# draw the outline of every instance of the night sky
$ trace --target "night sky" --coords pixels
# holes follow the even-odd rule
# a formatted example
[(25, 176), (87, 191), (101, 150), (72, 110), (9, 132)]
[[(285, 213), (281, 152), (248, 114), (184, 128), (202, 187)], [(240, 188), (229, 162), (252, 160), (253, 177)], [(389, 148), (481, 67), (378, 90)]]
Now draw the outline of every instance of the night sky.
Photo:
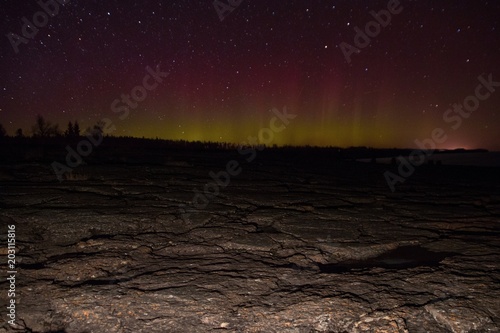
[[(274, 144), (336, 146), (415, 147), (414, 140), (430, 138), (433, 128), (442, 127), (448, 138), (439, 148), (482, 148), (500, 150), (500, 87), (481, 103), (478, 108), (455, 129), (457, 122), (446, 122), (442, 117), (454, 103), (463, 103), (466, 97), (474, 94), (480, 75), (500, 82), (500, 1), (460, 0), (400, 0), (400, 14), (392, 14), (390, 23), (347, 61), (341, 49), (342, 42), (355, 46), (355, 27), (362, 28), (375, 18), (369, 12), (387, 9), (389, 1), (333, 0), (292, 1), (272, 0), (243, 0), (234, 10), (225, 12), (221, 22), (212, 0), (154, 1), (107, 0), (69, 1), (32, 37), (19, 44), (17, 54), (8, 36), (10, 32), (22, 37), (23, 16), (33, 23), (33, 15), (42, 10), (36, 1), (2, 0), (0, 7), (4, 18), (1, 23), (2, 39), (0, 59), (0, 122), (11, 136), (19, 127), (28, 135), (37, 113), (58, 124), (64, 130), (68, 121), (78, 120), (83, 129), (104, 118), (111, 119), (117, 130), (111, 134), (153, 138), (220, 141), (240, 143), (269, 125), (271, 109), (287, 107), (289, 113), (297, 114), (285, 131), (275, 134)], [(113, 101), (142, 83), (149, 67), (157, 67), (170, 74), (122, 120), (111, 108)], [(239, 0), (220, 0), (224, 4), (238, 4)]]

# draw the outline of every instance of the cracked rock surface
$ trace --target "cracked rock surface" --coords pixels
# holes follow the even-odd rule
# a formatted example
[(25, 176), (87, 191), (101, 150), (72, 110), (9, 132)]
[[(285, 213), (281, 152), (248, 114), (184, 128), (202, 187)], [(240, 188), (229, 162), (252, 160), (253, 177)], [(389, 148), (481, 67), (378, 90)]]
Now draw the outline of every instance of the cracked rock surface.
[[(383, 176), (384, 166), (344, 162), (319, 164), (315, 167), (277, 162), (246, 164), (240, 174), (202, 209), (195, 209), (192, 202), (195, 188), (201, 192), (210, 179), (209, 172), (223, 170), (226, 159), (165, 165), (114, 165), (82, 166), (78, 170), (86, 179), (56, 182), (50, 166), (31, 164), (2, 166), (0, 201), (1, 241), (6, 244), (7, 224), (15, 224), (18, 267), (17, 290), (17, 327), (8, 326), (5, 314), (0, 319), (0, 331), (85, 333), (210, 332), (499, 332), (500, 328), (500, 191), (499, 170), (441, 167), (435, 170), (424, 166), (393, 193), (388, 189)], [(7, 282), (1, 279), (1, 308), (5, 309)], [(7, 271), (5, 245), (2, 254), (2, 271)]]

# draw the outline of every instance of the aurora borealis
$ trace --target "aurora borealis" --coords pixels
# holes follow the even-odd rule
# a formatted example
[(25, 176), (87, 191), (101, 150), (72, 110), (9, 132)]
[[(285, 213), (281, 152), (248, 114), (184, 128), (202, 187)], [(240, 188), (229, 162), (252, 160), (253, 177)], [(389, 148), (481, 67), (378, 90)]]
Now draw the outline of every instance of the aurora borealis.
[[(438, 1), (399, 1), (402, 10), (363, 48), (347, 63), (340, 46), (343, 42), (354, 45), (355, 27), (364, 30), (366, 24), (375, 19), (369, 12), (387, 9), (389, 1), (229, 1), (240, 4), (221, 21), (212, 1), (68, 1), (63, 5), (57, 2), (59, 9), (33, 37), (18, 45), (19, 52), (15, 53), (9, 33), (22, 36), (23, 16), (32, 22), (34, 14), (42, 10), (37, 1), (2, 1), (4, 16), (1, 26), (3, 35), (0, 59), (0, 122), (11, 136), (20, 127), (27, 135), (38, 113), (64, 129), (68, 121), (78, 120), (83, 129), (104, 118), (112, 119), (116, 127), (115, 135), (171, 139), (241, 142), (269, 123), (271, 109), (285, 107), (297, 116), (286, 130), (275, 136), (275, 144), (335, 146), (359, 146), (413, 148), (415, 139), (428, 139), (436, 126), (445, 129), (449, 139), (438, 148), (484, 148), (500, 151), (500, 88), (482, 103), (479, 108), (456, 129), (443, 121), (443, 114), (455, 103), (462, 103), (467, 96), (473, 94), (480, 75), (492, 74), (494, 81), (500, 81), (500, 3), (496, 1), (453, 0)], [(123, 121), (111, 108), (113, 101), (142, 83), (148, 67), (158, 66), (169, 74)]]

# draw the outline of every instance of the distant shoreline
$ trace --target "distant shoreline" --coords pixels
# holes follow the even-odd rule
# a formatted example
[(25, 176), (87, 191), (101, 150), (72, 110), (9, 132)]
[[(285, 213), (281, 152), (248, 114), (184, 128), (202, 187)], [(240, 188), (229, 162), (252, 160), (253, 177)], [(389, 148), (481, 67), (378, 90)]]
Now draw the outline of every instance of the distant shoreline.
[[(478, 151), (469, 151), (465, 150), (463, 151), (451, 151), (437, 152), (425, 160), (425, 164), (439, 164), (443, 165), (466, 166), (491, 167), (500, 167), (500, 152)], [(391, 164), (393, 157), (384, 157), (382, 158), (375, 158), (375, 162), (371, 159), (358, 159), (359, 162), (374, 162), (382, 164)]]

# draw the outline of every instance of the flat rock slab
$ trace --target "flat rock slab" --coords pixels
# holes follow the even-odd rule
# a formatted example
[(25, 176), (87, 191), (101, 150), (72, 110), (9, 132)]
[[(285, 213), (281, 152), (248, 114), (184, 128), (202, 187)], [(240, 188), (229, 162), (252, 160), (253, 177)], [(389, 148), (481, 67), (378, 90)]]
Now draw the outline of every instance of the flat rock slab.
[[(89, 176), (84, 180), (58, 182), (50, 179), (48, 166), (28, 165), (3, 166), (9, 177), (0, 179), (0, 217), (2, 241), (5, 245), (7, 225), (15, 224), (18, 268), (16, 284), (16, 325), (10, 326), (4, 313), (0, 319), (0, 332), (132, 333), (173, 332), (498, 332), (500, 328), (500, 180), (491, 178), (488, 189), (468, 176), (468, 183), (456, 185), (454, 179), (441, 179), (438, 185), (417, 180), (394, 194), (372, 174), (383, 178), (379, 171), (356, 166), (357, 178), (350, 167), (316, 171), (291, 168), (284, 172), (267, 172), (261, 167), (246, 166), (241, 177), (236, 178), (202, 209), (193, 209), (193, 189), (202, 189), (209, 180), (209, 169), (195, 162), (190, 168), (177, 165), (155, 166), (85, 166), (79, 171)], [(0, 269), (7, 272), (5, 247)], [(6, 293), (2, 291), (1, 308), (5, 309)], [(0, 282), (1, 290), (8, 290), (6, 279)]]

